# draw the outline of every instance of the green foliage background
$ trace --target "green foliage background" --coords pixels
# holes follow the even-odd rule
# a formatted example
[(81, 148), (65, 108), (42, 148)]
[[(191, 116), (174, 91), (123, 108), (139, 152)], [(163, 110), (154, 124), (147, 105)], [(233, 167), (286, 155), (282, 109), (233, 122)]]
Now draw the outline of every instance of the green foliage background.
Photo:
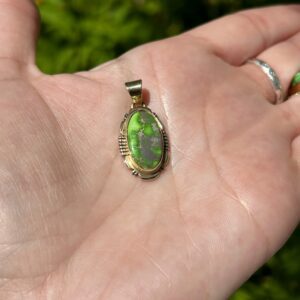
[[(171, 36), (219, 16), (245, 8), (286, 2), (288, 1), (248, 0), (241, 1), (232, 0), (121, 0), (37, 0), (42, 18), (41, 36), (38, 46), (38, 53), (37, 62), (42, 71), (48, 73), (71, 72), (81, 70), (86, 70), (115, 57), (135, 46), (146, 42)], [(232, 296), (231, 300), (300, 300), (300, 229), (297, 229), (287, 244), (263, 267), (255, 274)]]

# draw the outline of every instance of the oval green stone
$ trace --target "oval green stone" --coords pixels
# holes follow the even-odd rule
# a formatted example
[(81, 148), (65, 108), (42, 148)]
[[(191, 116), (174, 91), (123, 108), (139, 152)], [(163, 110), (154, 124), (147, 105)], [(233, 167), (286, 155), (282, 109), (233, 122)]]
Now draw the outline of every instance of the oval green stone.
[(294, 86), (300, 83), (300, 70), (299, 72), (295, 74), (292, 80), (292, 86)]
[(158, 124), (153, 114), (146, 110), (139, 110), (132, 114), (129, 120), (127, 130), (127, 134), (128, 146), (132, 157), (139, 167), (143, 169), (148, 170), (156, 168), (160, 162), (163, 154), (163, 137)]

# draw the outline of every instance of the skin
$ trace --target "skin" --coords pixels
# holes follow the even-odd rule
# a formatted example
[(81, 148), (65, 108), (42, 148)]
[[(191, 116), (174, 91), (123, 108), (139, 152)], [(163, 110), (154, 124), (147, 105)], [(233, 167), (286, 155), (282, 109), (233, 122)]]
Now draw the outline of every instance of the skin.
[[(257, 56), (267, 61), (277, 70), (285, 92), (293, 75), (300, 67), (299, 55), (300, 39), (300, 6), (281, 6), (247, 11), (220, 19), (173, 38), (141, 46), (91, 71), (51, 76), (42, 74), (34, 64), (34, 51), (38, 25), (37, 12), (29, 0), (0, 0), (0, 7), (0, 120), (0, 299), (10, 300), (65, 299), (77, 300), (162, 299), (225, 299), (284, 244), (300, 220), (299, 170), (300, 148), (300, 97), (295, 96), (283, 104), (273, 106), (274, 93), (268, 79), (256, 66), (242, 64), (249, 58)], [(171, 154), (169, 166), (156, 181), (146, 182), (132, 176), (119, 155), (117, 141), (120, 122), (131, 105), (123, 82), (142, 78), (149, 107), (159, 115), (169, 135)]]

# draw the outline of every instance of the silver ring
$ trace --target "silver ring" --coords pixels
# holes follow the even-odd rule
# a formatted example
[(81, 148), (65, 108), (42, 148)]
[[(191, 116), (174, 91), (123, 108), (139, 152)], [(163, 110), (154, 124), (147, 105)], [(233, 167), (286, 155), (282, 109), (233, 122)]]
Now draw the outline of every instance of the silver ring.
[(282, 103), (284, 99), (283, 95), (283, 91), (281, 83), (279, 77), (273, 68), (267, 63), (266, 62), (256, 58), (255, 58), (247, 61), (247, 63), (255, 64), (255, 65), (259, 66), (262, 71), (267, 75), (271, 82), (276, 96), (276, 100), (275, 104), (277, 104)]

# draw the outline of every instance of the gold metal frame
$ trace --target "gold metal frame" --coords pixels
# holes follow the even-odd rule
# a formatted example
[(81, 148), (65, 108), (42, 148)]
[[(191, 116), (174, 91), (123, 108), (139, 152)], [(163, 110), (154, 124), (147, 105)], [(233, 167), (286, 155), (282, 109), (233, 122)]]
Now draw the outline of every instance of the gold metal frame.
[[(151, 179), (157, 177), (167, 164), (169, 159), (168, 150), (169, 152), (169, 145), (168, 138), (163, 125), (156, 114), (149, 109), (143, 102), (142, 97), (142, 81), (140, 80), (125, 83), (126, 86), (131, 96), (132, 100), (132, 105), (130, 111), (126, 113), (120, 127), (119, 144), (119, 148), (122, 156), (124, 156), (124, 162), (128, 168), (132, 170), (132, 174), (139, 177), (143, 179)], [(139, 166), (134, 160), (130, 151), (128, 144), (128, 138), (127, 132), (128, 124), (130, 119), (133, 114), (141, 110), (147, 111), (147, 112), (152, 114), (156, 121), (158, 125), (162, 138), (162, 142), (161, 146), (163, 151), (160, 161), (156, 168), (152, 169), (144, 169)]]

